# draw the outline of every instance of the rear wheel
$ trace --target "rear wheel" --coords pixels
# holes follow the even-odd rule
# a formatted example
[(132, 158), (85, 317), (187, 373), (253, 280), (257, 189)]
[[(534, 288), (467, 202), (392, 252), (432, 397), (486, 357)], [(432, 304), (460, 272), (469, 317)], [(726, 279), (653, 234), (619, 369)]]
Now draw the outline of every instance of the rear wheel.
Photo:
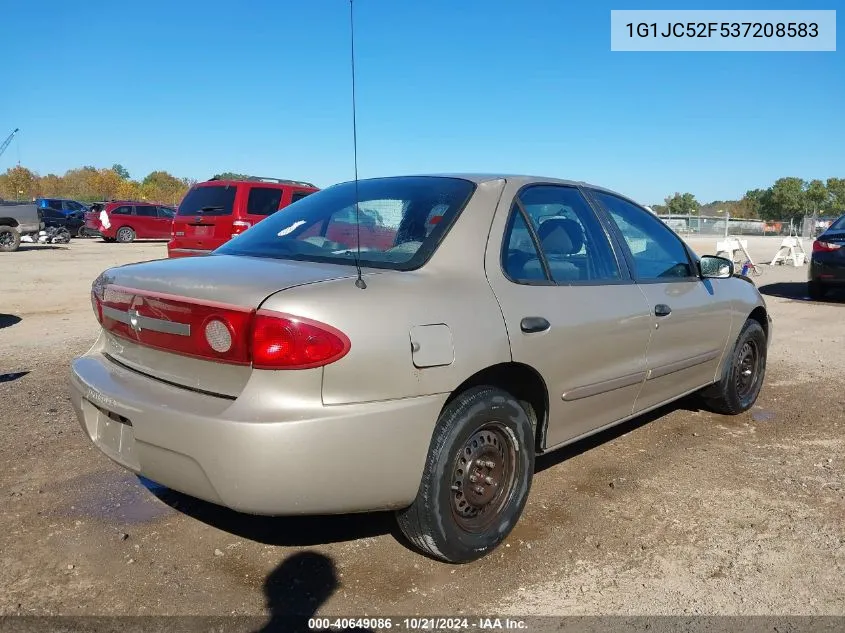
[(20, 244), (20, 234), (13, 227), (5, 226), (0, 226), (0, 252), (12, 252), (17, 250)]
[(76, 237), (80, 238), (84, 238), (87, 236), (86, 231), (84, 226), (80, 226), (77, 230), (76, 233)]
[(127, 243), (131, 242), (135, 240), (136, 235), (134, 231), (131, 227), (126, 226), (119, 228), (116, 234), (116, 238), (117, 242), (123, 243)]
[(812, 280), (808, 282), (808, 294), (811, 300), (816, 301), (823, 300), (827, 294), (827, 290), (822, 283), (816, 280)]
[(707, 406), (715, 412), (728, 415), (735, 415), (750, 409), (756, 401), (763, 383), (766, 368), (767, 350), (767, 340), (765, 332), (758, 321), (749, 318), (744, 325), (728, 358), (720, 381), (703, 392), (702, 396)]
[(507, 537), (521, 515), (529, 493), (534, 467), (534, 435), (532, 425), (523, 407), (508, 393), (492, 387), (478, 387), (461, 394), (444, 409), (436, 425), (418, 494), (412, 505), (397, 513), (398, 523), (405, 536), (420, 550), (444, 561), (456, 563), (468, 562), (480, 558), (494, 549)]

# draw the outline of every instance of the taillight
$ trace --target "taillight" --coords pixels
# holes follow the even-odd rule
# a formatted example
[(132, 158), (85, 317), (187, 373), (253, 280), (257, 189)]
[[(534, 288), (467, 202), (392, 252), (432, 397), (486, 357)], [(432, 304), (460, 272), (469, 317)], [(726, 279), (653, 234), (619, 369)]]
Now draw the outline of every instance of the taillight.
[(95, 282), (91, 295), (92, 306), (102, 327), (113, 334), (142, 345), (181, 355), (227, 363), (252, 366), (258, 369), (303, 369), (319, 367), (335, 362), (347, 354), (351, 346), (348, 336), (331, 326), (308, 319), (268, 310), (255, 310), (222, 304), (142, 291), (111, 285), (103, 286)]
[(242, 233), (248, 229), (252, 226), (251, 222), (246, 221), (242, 220), (235, 220), (233, 223), (233, 231), (231, 236), (234, 237)]
[(837, 250), (841, 248), (842, 244), (826, 242), (818, 240), (813, 242), (813, 252), (829, 252)]
[(260, 369), (305, 369), (323, 366), (336, 361), (346, 355), (351, 346), (348, 338), (341, 332), (330, 326), (306, 319), (266, 310), (259, 310), (256, 314), (253, 326), (251, 347), (253, 367)]

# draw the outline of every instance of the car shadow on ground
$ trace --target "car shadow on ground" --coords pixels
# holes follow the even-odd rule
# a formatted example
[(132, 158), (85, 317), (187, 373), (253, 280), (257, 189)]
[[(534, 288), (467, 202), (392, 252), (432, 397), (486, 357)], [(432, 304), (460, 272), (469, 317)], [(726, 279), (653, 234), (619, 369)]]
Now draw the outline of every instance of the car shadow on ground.
[(28, 371), (22, 371), (18, 372), (13, 372), (0, 374), (0, 384), (3, 383), (12, 382), (21, 378), (25, 376), (31, 372)]
[(780, 282), (762, 285), (758, 288), (761, 294), (771, 296), (797, 301), (816, 303), (821, 303), (840, 304), (845, 303), (845, 292), (841, 289), (830, 289), (823, 300), (817, 301), (810, 299), (806, 282)]
[(0, 329), (1, 329), (13, 326), (17, 324), (22, 320), (20, 316), (10, 314), (0, 313)]
[(271, 517), (245, 514), (177, 492), (141, 478), (142, 483), (159, 499), (174, 509), (208, 525), (237, 536), (267, 545), (301, 547), (348, 541), (389, 534), (403, 541), (392, 512), (381, 512), (344, 515)]
[[(304, 547), (355, 540), (362, 538), (390, 535), (409, 549), (414, 549), (399, 529), (393, 511), (342, 515), (269, 517), (245, 514), (174, 491), (140, 476), (139, 482), (160, 500), (172, 508), (210, 526), (237, 536), (267, 545), (297, 547)], [(539, 473), (562, 463), (604, 443), (613, 440), (676, 410), (700, 411), (699, 400), (693, 395), (680, 400), (584, 439), (573, 444), (537, 458), (535, 472)]]
[(70, 246), (66, 245), (48, 244), (25, 243), (21, 243), (18, 248), (17, 252), (41, 250), (68, 250)]
[[(309, 621), (334, 593), (340, 585), (335, 565), (331, 558), (313, 551), (305, 551), (289, 556), (267, 576), (264, 582), (265, 605), (269, 613), (269, 621), (260, 629), (260, 633), (280, 631), (295, 633), (327, 630), (326, 628), (313, 626)], [(371, 631), (371, 629), (356, 628), (357, 631)]]

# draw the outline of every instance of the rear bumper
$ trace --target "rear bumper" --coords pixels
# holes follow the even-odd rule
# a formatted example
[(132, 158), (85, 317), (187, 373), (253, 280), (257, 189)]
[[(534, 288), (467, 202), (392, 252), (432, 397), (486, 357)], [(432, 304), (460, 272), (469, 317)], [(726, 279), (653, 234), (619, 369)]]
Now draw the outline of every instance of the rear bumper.
[(845, 258), (840, 257), (823, 259), (814, 254), (809, 266), (808, 275), (809, 280), (819, 282), (825, 285), (836, 286), (845, 285)]
[(365, 404), (328, 406), (304, 402), (283, 409), (273, 402), (272, 394), (251, 391), (249, 383), (238, 400), (213, 397), (170, 385), (124, 368), (94, 350), (73, 362), (71, 373), (71, 399), (82, 429), (102, 452), (128, 469), (175, 490), (243, 512), (266, 515), (332, 514), (402, 508), (410, 504), (417, 494), (433, 430), (447, 394)]

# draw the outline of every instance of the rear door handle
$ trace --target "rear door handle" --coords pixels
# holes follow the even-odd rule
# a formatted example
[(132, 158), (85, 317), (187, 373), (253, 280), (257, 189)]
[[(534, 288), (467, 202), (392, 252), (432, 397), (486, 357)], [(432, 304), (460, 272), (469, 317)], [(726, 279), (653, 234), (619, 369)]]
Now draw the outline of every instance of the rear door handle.
[(522, 319), (520, 326), (523, 333), (534, 333), (546, 331), (551, 327), (549, 321), (542, 317), (526, 317)]
[(654, 309), (654, 315), (660, 317), (667, 316), (671, 313), (671, 309), (668, 305), (664, 304), (657, 304)]

